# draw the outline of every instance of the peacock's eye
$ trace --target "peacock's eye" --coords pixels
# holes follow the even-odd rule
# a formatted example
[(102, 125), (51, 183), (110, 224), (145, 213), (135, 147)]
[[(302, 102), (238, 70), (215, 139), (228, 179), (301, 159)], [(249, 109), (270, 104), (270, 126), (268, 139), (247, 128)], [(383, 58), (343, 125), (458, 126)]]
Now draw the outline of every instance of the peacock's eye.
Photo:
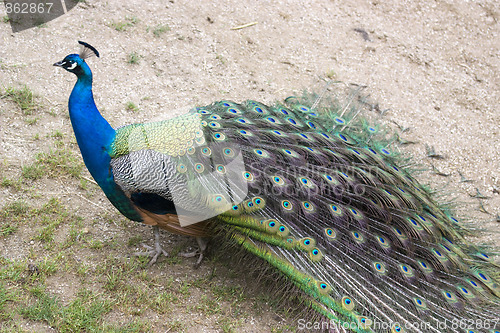
[(60, 62), (60, 66), (66, 69), (72, 70), (72, 69), (76, 68), (78, 64), (74, 61), (72, 60), (63, 60), (61, 64)]
[(78, 64), (74, 61), (68, 61), (68, 64), (64, 66), (69, 69), (74, 69), (77, 65)]

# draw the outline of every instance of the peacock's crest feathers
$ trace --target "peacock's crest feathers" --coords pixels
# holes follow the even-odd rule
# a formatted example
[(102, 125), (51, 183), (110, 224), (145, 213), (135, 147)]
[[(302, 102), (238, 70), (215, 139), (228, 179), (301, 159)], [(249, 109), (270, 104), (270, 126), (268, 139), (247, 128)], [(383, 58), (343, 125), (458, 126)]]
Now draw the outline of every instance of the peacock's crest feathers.
[(79, 53), (80, 58), (84, 60), (93, 56), (100, 57), (99, 53), (96, 48), (91, 45), (87, 43), (82, 41), (78, 41), (78, 42), (81, 46), (81, 49)]

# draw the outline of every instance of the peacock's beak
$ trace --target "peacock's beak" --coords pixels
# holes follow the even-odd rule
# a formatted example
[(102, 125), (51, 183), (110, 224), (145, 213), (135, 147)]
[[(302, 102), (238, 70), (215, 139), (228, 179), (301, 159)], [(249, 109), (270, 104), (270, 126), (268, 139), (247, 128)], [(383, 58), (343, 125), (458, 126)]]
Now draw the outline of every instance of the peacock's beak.
[(54, 63), (53, 66), (62, 67), (63, 65), (63, 61), (61, 61)]

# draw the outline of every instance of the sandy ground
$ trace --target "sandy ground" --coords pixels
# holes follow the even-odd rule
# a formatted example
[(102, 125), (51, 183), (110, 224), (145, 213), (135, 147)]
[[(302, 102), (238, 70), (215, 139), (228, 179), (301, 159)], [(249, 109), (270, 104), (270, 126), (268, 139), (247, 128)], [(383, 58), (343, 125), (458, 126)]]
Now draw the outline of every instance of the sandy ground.
[[(13, 34), (8, 23), (0, 23), (0, 84), (6, 87), (28, 85), (57, 116), (42, 114), (36, 125), (23, 123), (6, 100), (0, 100), (0, 159), (9, 175), (19, 173), (20, 166), (30, 163), (37, 152), (49, 150), (46, 143), (30, 139), (35, 131), (43, 137), (57, 129), (69, 137), (73, 135), (67, 114), (67, 101), (74, 82), (72, 75), (52, 67), (52, 63), (78, 50), (77, 41), (82, 40), (96, 46), (102, 58), (88, 60), (94, 74), (94, 93), (97, 106), (113, 126), (166, 118), (186, 112), (193, 106), (207, 104), (218, 99), (275, 101), (315, 84), (323, 77), (368, 86), (365, 90), (386, 111), (381, 121), (398, 130), (398, 126), (409, 129), (400, 134), (402, 138), (416, 143), (400, 146), (400, 150), (412, 155), (415, 162), (432, 169), (432, 165), (447, 177), (430, 172), (422, 173), (421, 182), (431, 184), (444, 199), (457, 198), (457, 214), (488, 230), (481, 237), (481, 241), (499, 246), (500, 184), (500, 3), (496, 1), (328, 1), (225, 1), (201, 2), (177, 0), (125, 1), (106, 1), (88, 0), (81, 3), (67, 14), (40, 27)], [(78, 213), (90, 220), (99, 214), (99, 209), (67, 191), (67, 184), (46, 182), (49, 193), (56, 193)], [(16, 194), (0, 187), (0, 206), (16, 199)], [(110, 211), (114, 211), (99, 192), (93, 200)], [(433, 147), (444, 159), (428, 158), (425, 146)], [(133, 51), (140, 57), (137, 64), (128, 63), (127, 58)], [(112, 25), (120, 22), (133, 22), (121, 32)], [(139, 112), (126, 110), (126, 102), (136, 103)], [(472, 197), (477, 189), (487, 198), (480, 201)], [(258, 24), (236, 30), (230, 29), (251, 22)], [(168, 25), (169, 30), (154, 34), (155, 29)], [(255, 326), (248, 325), (241, 329), (250, 332)], [(471, 181), (462, 183), (460, 173)]]

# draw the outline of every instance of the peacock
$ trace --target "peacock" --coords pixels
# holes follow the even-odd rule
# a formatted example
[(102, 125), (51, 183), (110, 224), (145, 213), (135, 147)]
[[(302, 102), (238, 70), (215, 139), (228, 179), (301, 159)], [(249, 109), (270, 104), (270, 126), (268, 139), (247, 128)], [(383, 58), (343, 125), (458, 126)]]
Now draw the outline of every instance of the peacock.
[[(73, 129), (86, 166), (111, 203), (127, 218), (175, 233), (196, 237), (202, 254), (208, 238), (214, 237), (264, 261), (282, 277), (278, 282), (292, 287), (300, 293), (304, 305), (322, 319), (316, 322), (299, 321), (299, 327), (306, 330), (321, 329), (336, 332), (499, 332), (500, 305), (499, 268), (490, 256), (467, 241), (459, 222), (448, 209), (441, 207), (402, 164), (402, 158), (388, 148), (388, 142), (376, 137), (381, 130), (367, 122), (354, 120), (356, 110), (353, 103), (339, 104), (321, 94), (306, 94), (301, 97), (290, 97), (272, 106), (251, 100), (239, 103), (226, 100), (195, 108), (186, 114), (163, 121), (129, 125), (113, 129), (97, 110), (92, 93), (92, 72), (85, 60), (100, 53), (86, 42), (79, 42), (83, 48), (79, 54), (71, 54), (54, 64), (76, 75), (77, 81), (69, 98), (69, 113)], [(164, 251), (158, 241), (152, 251), (155, 260)]]

